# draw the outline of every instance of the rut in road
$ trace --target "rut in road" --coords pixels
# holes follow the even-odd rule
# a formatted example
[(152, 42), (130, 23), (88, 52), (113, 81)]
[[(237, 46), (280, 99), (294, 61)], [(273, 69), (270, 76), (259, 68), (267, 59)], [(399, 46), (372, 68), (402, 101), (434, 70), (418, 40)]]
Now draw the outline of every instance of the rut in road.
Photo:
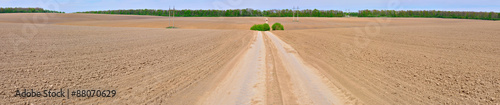
[[(281, 40), (276, 36), (270, 32), (265, 32), (266, 36), (263, 35), (262, 32), (256, 32), (254, 41), (246, 52), (240, 56), (237, 64), (231, 69), (220, 83), (218, 83), (217, 87), (205, 94), (204, 98), (200, 99), (198, 104), (215, 104), (219, 105), (250, 104), (312, 104), (321, 105), (344, 104), (339, 98), (335, 91), (336, 87), (317, 70), (312, 67), (306, 65), (300, 57), (292, 47)], [(274, 81), (278, 86), (272, 85)], [(267, 61), (265, 57), (269, 57)]]

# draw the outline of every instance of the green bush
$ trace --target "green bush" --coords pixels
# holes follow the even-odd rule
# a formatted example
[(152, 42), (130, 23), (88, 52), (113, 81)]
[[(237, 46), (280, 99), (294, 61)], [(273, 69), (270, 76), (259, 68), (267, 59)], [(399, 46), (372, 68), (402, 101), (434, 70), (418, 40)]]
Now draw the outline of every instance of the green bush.
[(271, 28), (270, 28), (269, 24), (265, 23), (261, 25), (263, 25), (263, 30), (266, 31), (270, 31)]
[(258, 31), (263, 31), (263, 26), (260, 24), (258, 24), (254, 26), (256, 26), (256, 28), (254, 28)]
[(280, 23), (275, 23), (272, 25), (272, 29), (275, 30), (284, 30), (283, 24), (282, 26)]
[(257, 27), (257, 25), (253, 25), (250, 29), (251, 30), (258, 30)]
[(250, 29), (252, 30), (261, 31), (269, 31), (270, 29), (269, 25), (267, 24), (257, 24), (253, 25)]
[(255, 24), (250, 28), (251, 30), (262, 31), (262, 25), (258, 24)]

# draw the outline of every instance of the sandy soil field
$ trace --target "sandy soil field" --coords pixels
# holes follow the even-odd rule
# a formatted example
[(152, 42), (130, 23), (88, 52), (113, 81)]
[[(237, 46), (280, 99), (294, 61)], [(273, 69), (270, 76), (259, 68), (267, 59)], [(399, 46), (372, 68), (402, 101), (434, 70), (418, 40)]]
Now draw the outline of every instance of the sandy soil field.
[[(180, 29), (164, 29), (169, 25), (168, 17), (123, 15), (81, 14), (31, 14), (16, 13), (0, 15), (0, 104), (125, 104), (222, 105), (245, 104), (259, 105), (266, 104), (316, 104), (321, 105), (344, 104), (500, 104), (500, 21), (420, 18), (300, 18), (300, 22), (291, 22), (291, 18), (269, 18), (270, 23), (279, 22), (285, 26), (285, 31), (255, 32), (248, 29), (254, 24), (260, 24), (265, 21), (263, 17), (176, 17), (175, 25)], [(116, 97), (107, 98), (97, 97), (77, 98), (31, 97), (23, 98), (14, 96), (17, 89), (51, 90), (62, 89), (109, 89), (117, 91)]]
[(395, 18), (380, 22), (366, 23), (366, 26), (360, 27), (313, 29), (281, 31), (273, 32), (296, 49), (306, 62), (310, 62), (328, 76), (329, 79), (334, 81), (351, 95), (368, 104), (487, 104), (498, 104), (500, 95), (500, 32), (499, 28), (500, 22), (496, 21), (463, 20), (451, 19), (399, 19)]

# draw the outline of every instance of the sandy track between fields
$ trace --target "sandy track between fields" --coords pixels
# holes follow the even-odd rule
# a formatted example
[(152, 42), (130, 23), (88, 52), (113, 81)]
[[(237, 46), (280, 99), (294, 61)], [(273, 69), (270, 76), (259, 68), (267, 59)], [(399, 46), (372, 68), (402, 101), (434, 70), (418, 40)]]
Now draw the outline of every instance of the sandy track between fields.
[[(265, 32), (266, 37), (263, 37), (262, 32), (256, 32), (255, 39), (253, 43), (243, 56), (236, 62), (238, 62), (226, 75), (221, 82), (217, 84), (213, 90), (208, 90), (204, 97), (199, 100), (197, 104), (216, 105), (231, 105), (236, 104), (240, 105), (259, 104), (274, 104), (278, 103), (283, 104), (311, 104), (320, 105), (345, 104), (349, 99), (339, 92), (338, 88), (331, 83), (328, 79), (312, 67), (306, 65), (294, 49), (270, 32)], [(280, 82), (274, 88), (273, 86), (273, 82)], [(266, 57), (275, 58), (271, 61), (265, 60), (268, 58)], [(276, 76), (265, 77), (270, 75), (268, 74), (276, 74)], [(270, 52), (266, 54), (266, 47)], [(267, 39), (267, 43), (263, 42)], [(276, 97), (268, 97), (270, 96), (278, 96)], [(268, 70), (269, 67), (272, 71)]]
[(340, 99), (334, 92), (336, 88), (321, 74), (313, 68), (306, 65), (302, 60), (299, 55), (297, 55), (295, 50), (290, 46), (281, 40), (270, 32), (264, 32), (269, 38), (276, 49), (278, 55), (273, 56), (279, 56), (279, 61), (280, 59), (284, 68), (282, 70), (287, 73), (289, 81), (291, 85), (290, 91), (294, 94), (297, 99), (297, 104), (312, 104), (321, 105), (344, 104), (343, 100), (338, 100)]
[(236, 66), (227, 74), (223, 81), (218, 84), (215, 90), (210, 90), (205, 99), (201, 99), (198, 104), (209, 105), (240, 105), (257, 104), (259, 105), (266, 104), (266, 89), (265, 84), (266, 74), (266, 52), (262, 32), (256, 32), (257, 34), (255, 39), (253, 43), (250, 47), (238, 62)]

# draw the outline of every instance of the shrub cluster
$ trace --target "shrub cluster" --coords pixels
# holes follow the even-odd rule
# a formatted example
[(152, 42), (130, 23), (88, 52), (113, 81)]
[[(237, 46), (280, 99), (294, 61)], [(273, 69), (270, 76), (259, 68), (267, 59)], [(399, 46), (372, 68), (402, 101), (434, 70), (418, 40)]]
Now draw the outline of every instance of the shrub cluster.
[(265, 23), (263, 24), (257, 24), (253, 25), (250, 29), (252, 30), (261, 31), (269, 31), (270, 29), (270, 28), (269, 24)]
[(272, 29), (275, 30), (284, 30), (284, 28), (282, 24), (278, 23), (274, 23), (272, 26)]

